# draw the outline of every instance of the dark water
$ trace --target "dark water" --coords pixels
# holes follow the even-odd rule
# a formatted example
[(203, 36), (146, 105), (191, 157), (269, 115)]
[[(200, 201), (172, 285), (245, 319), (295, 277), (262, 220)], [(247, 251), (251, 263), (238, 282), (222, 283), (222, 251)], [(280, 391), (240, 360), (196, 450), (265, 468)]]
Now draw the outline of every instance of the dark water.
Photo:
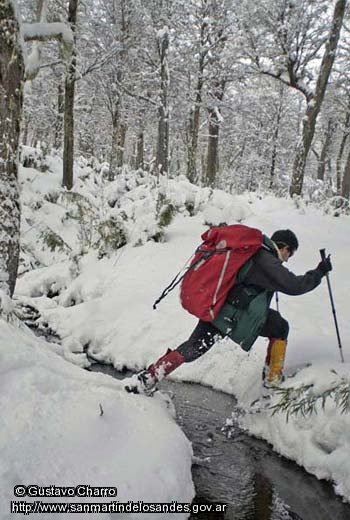
[[(197, 494), (196, 501), (200, 503), (227, 503), (226, 513), (207, 513), (192, 515), (192, 520), (290, 520), (294, 519), (309, 520), (350, 520), (350, 504), (344, 504), (340, 498), (335, 495), (331, 484), (317, 479), (292, 462), (277, 455), (267, 443), (252, 438), (238, 428), (225, 428), (226, 419), (230, 417), (236, 400), (231, 396), (200, 385), (164, 381), (160, 389), (171, 395), (177, 414), (177, 421), (193, 445), (194, 457), (192, 472)], [(112, 367), (94, 365), (92, 370), (101, 371), (119, 378), (122, 377)]]

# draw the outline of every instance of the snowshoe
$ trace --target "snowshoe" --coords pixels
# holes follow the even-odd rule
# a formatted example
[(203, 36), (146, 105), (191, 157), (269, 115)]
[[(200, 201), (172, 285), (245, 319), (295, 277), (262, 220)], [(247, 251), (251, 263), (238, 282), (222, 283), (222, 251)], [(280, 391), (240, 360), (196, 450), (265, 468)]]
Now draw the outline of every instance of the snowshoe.
[(133, 375), (131, 378), (130, 377), (124, 386), (125, 390), (129, 393), (145, 395), (151, 397), (158, 390), (155, 379), (151, 376), (146, 369), (138, 374)]

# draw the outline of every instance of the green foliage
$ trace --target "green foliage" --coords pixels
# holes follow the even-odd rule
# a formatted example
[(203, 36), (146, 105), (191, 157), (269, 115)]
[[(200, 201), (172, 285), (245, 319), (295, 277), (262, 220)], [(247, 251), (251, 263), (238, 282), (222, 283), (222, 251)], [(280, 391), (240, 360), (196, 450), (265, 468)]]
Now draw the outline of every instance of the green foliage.
[(88, 217), (90, 221), (90, 219), (95, 216), (96, 208), (88, 198), (80, 193), (76, 192), (63, 192), (61, 195), (62, 201), (68, 204), (69, 208), (67, 212), (67, 217), (77, 220), (80, 222), (84, 220)]
[(157, 215), (159, 215), (161, 211), (163, 206), (166, 204), (167, 200), (165, 193), (161, 191), (159, 191), (157, 196), (156, 207), (156, 211)]
[[(166, 227), (170, 225), (175, 215), (176, 215), (177, 209), (173, 203), (167, 198), (165, 192), (159, 191), (157, 196), (156, 207), (157, 223), (160, 229), (159, 235), (162, 235), (161, 239), (165, 238), (163, 232), (163, 236), (161, 230)], [(155, 240), (154, 236), (152, 236), (152, 240), (160, 241), (162, 240)]]
[(158, 243), (159, 242), (163, 242), (165, 239), (165, 234), (163, 229), (161, 229), (155, 233), (151, 236), (151, 240)]
[(168, 202), (163, 207), (159, 213), (158, 222), (160, 227), (163, 228), (169, 226), (173, 219), (176, 213), (176, 209), (174, 205), (172, 203)]
[(67, 206), (66, 219), (73, 219), (79, 224), (78, 238), (81, 248), (81, 253), (84, 254), (93, 246), (94, 240), (94, 232), (96, 224), (98, 220), (98, 214), (97, 209), (87, 197), (77, 192), (63, 192), (61, 196), (61, 200)]
[(330, 214), (336, 217), (343, 215), (349, 215), (350, 212), (349, 201), (343, 197), (339, 196), (334, 197), (324, 201), (321, 206), (325, 214)]
[(195, 205), (194, 201), (188, 200), (185, 203), (185, 207), (191, 217), (195, 215)]
[(45, 194), (43, 198), (47, 201), (53, 204), (56, 204), (60, 195), (61, 194), (57, 191), (52, 190), (52, 191)]
[(63, 252), (71, 251), (70, 246), (62, 239), (63, 238), (50, 228), (46, 227), (44, 231), (41, 232), (40, 236), (46, 246), (53, 252), (57, 250)]
[(97, 231), (99, 238), (97, 244), (98, 247), (108, 251), (117, 249), (124, 246), (127, 242), (127, 237), (124, 228), (117, 218), (112, 216), (107, 219), (99, 222), (97, 226)]
[(280, 398), (278, 403), (270, 408), (274, 414), (282, 412), (286, 414), (287, 422), (291, 415), (296, 415), (300, 414), (305, 418), (313, 413), (317, 414), (318, 403), (324, 409), (328, 399), (332, 399), (340, 409), (342, 414), (350, 412), (350, 382), (342, 377), (335, 385), (319, 393), (313, 391), (314, 384), (304, 385), (297, 388), (292, 387), (284, 388), (280, 388), (276, 390)]
[(43, 173), (47, 172), (49, 170), (49, 166), (47, 162), (47, 157), (49, 153), (48, 147), (42, 144), (40, 148), (33, 148), (21, 147), (20, 152), (20, 160), (24, 168), (33, 168)]
[(117, 217), (112, 215), (101, 217), (101, 208), (87, 197), (78, 192), (71, 192), (62, 194), (62, 200), (68, 205), (66, 217), (75, 220), (79, 225), (78, 237), (81, 248), (82, 255), (91, 248), (98, 249), (101, 256), (118, 249), (127, 243), (127, 235), (123, 223), (123, 219), (127, 220), (127, 216), (125, 212)]

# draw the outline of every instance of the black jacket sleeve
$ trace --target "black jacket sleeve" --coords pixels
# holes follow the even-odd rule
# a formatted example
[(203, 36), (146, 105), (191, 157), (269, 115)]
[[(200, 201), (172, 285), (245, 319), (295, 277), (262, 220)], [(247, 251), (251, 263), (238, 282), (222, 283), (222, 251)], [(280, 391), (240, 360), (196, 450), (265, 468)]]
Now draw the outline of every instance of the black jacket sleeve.
[(293, 273), (283, 266), (282, 262), (267, 250), (260, 249), (253, 259), (253, 264), (244, 281), (244, 285), (254, 285), (270, 291), (278, 291), (285, 294), (292, 295), (300, 295), (308, 292), (312, 290), (320, 284), (323, 275), (321, 271), (317, 269), (311, 270), (302, 275), (298, 276)]

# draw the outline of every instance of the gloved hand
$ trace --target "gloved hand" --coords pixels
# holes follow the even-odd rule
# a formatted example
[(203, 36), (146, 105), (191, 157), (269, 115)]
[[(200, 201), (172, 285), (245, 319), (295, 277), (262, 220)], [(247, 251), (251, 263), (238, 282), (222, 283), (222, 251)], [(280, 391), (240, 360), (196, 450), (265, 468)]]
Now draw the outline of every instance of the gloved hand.
[(324, 276), (329, 272), (332, 270), (332, 264), (330, 258), (330, 253), (326, 258), (322, 259), (320, 263), (318, 264), (317, 269), (322, 272), (322, 276)]

